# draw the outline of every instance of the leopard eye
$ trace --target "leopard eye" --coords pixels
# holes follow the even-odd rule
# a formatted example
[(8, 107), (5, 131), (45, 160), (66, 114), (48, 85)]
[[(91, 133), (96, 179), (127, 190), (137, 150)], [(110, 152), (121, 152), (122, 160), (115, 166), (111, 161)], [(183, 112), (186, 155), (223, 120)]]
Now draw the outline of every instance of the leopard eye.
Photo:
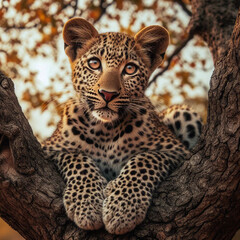
[(89, 59), (88, 61), (88, 65), (91, 69), (96, 70), (100, 69), (101, 65), (101, 63), (99, 59), (94, 57), (94, 58)]
[(138, 69), (138, 67), (133, 63), (128, 63), (124, 68), (124, 73), (129, 75), (133, 75)]

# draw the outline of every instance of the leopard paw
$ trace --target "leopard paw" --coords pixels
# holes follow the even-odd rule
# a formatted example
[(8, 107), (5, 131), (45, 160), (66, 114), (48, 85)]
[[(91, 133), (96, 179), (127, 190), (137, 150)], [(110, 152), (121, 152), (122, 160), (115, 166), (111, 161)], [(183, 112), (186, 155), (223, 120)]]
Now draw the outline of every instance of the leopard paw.
[(102, 213), (103, 197), (103, 193), (97, 192), (93, 192), (89, 193), (88, 191), (74, 191), (70, 188), (72, 187), (67, 187), (64, 194), (64, 204), (68, 217), (75, 222), (78, 227), (85, 230), (95, 230), (100, 229), (102, 226), (103, 228)]
[(146, 191), (143, 186), (133, 187), (125, 186), (121, 184), (117, 184), (117, 179), (110, 182), (107, 186), (105, 190), (105, 196), (107, 196), (103, 203), (103, 220), (106, 229), (109, 233), (114, 234), (124, 234), (132, 230), (139, 224), (143, 221), (146, 215), (148, 208), (150, 204), (150, 198), (151, 194)]

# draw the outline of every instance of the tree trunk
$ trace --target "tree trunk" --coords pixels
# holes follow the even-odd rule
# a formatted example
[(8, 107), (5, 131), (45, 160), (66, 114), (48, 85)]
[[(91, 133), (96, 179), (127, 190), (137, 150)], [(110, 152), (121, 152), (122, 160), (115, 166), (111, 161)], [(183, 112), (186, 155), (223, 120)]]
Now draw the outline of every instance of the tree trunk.
[(190, 34), (198, 34), (206, 40), (212, 52), (216, 68), (211, 79), (209, 95), (208, 118), (207, 124), (193, 156), (160, 185), (154, 195), (152, 204), (143, 223), (130, 233), (122, 236), (113, 236), (102, 229), (98, 231), (84, 231), (77, 228), (66, 216), (63, 205), (62, 198), (64, 183), (53, 164), (44, 158), (40, 145), (34, 136), (28, 122), (22, 112), (15, 95), (12, 81), (0, 73), (0, 186), (1, 190), (0, 199), (0, 216), (26, 239), (140, 239), (231, 239), (240, 225), (240, 97), (240, 9), (234, 28), (234, 23), (237, 13), (237, 1), (215, 0), (192, 0), (193, 15), (189, 25)]

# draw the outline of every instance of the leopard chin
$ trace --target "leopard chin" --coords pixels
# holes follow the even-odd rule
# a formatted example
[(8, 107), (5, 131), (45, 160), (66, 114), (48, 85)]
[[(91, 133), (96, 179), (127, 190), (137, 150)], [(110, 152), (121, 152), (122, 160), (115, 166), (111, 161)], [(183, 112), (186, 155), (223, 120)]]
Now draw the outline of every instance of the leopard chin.
[(119, 114), (116, 112), (108, 108), (102, 108), (100, 109), (99, 109), (92, 111), (93, 118), (94, 117), (99, 120), (103, 122), (112, 122), (118, 119), (119, 118)]

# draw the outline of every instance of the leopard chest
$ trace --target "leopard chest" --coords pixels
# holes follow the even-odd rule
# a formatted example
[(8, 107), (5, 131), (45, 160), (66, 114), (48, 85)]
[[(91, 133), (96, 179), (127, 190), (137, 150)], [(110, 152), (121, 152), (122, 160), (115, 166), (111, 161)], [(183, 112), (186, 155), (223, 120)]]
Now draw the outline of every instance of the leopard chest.
[(98, 124), (94, 122), (87, 122), (80, 118), (81, 121), (67, 121), (72, 123), (64, 126), (62, 130), (62, 136), (64, 139), (65, 147), (71, 151), (80, 151), (92, 158), (100, 169), (105, 177), (109, 179), (115, 178), (119, 173), (121, 169), (126, 163), (130, 159), (135, 155), (141, 152), (148, 150), (155, 149), (158, 138), (159, 132), (157, 133), (147, 126), (143, 119), (126, 122), (118, 125), (106, 124)]
[(132, 157), (138, 153), (150, 148), (152, 147), (147, 145), (147, 140), (143, 131), (140, 131), (135, 127), (129, 124), (121, 128), (113, 129), (109, 129), (112, 128), (108, 126), (108, 129), (100, 128), (94, 128), (88, 129), (88, 131), (84, 133), (81, 133), (77, 136), (73, 136), (76, 140), (78, 149), (80, 150), (93, 159), (102, 172), (105, 177), (109, 179), (115, 178), (119, 173), (121, 169), (126, 163)]
[(150, 120), (148, 114), (126, 117), (121, 121), (114, 123), (106, 123), (98, 122), (87, 115), (81, 114), (72, 114), (63, 121), (62, 132), (61, 146), (65, 148), (69, 151), (78, 151), (83, 153), (93, 159), (106, 178), (111, 179), (116, 177), (119, 173), (121, 169), (131, 158), (140, 153), (157, 149), (161, 149), (165, 151), (171, 151), (173, 147), (177, 146), (178, 144), (169, 134), (170, 131), (160, 127), (156, 127)]

